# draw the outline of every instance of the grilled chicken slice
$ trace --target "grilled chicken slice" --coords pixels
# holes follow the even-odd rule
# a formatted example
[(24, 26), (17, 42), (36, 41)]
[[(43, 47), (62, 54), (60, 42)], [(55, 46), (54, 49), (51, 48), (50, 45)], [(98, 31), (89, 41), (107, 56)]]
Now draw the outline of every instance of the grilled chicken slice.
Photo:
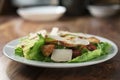
[(100, 41), (100, 40), (94, 37), (91, 37), (87, 38), (88, 41), (92, 43), (99, 43)]
[(59, 45), (61, 45), (67, 47), (77, 47), (79, 45), (73, 44), (71, 44), (63, 41), (59, 41)]
[(47, 44), (49, 45), (44, 45), (42, 49), (42, 52), (44, 56), (50, 56), (53, 51), (55, 47), (55, 45), (53, 44)]

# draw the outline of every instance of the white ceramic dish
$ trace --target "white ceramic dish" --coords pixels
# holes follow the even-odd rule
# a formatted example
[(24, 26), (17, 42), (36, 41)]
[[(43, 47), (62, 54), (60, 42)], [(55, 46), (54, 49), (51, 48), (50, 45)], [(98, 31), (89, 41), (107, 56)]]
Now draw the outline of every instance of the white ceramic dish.
[[(14, 50), (15, 46), (19, 43), (18, 40), (19, 39), (14, 40), (10, 42), (4, 46), (3, 51), (4, 55), (13, 60), (21, 63), (33, 66), (43, 67), (56, 68), (65, 68), (76, 67), (80, 67), (85, 66), (92, 65), (104, 62), (112, 58), (117, 54), (118, 50), (118, 49), (115, 43), (105, 38), (97, 36), (94, 37), (96, 37), (100, 39), (100, 40), (104, 42), (104, 41), (110, 43), (112, 45), (111, 52), (109, 54), (101, 56), (101, 57), (94, 59), (90, 61), (79, 63), (57, 63), (45, 62), (30, 60), (28, 60), (22, 57), (18, 56), (14, 54)], [(92, 36), (94, 36), (93, 34)]]
[(66, 10), (66, 8), (62, 6), (38, 6), (40, 7), (35, 7), (21, 8), (18, 9), (17, 12), (21, 17), (27, 20), (36, 21), (51, 21), (59, 19), (65, 12)]
[(94, 5), (90, 5), (87, 7), (89, 11), (93, 16), (103, 18), (104, 17), (108, 17), (112, 16), (116, 14), (120, 7), (119, 5), (108, 6), (104, 6)]

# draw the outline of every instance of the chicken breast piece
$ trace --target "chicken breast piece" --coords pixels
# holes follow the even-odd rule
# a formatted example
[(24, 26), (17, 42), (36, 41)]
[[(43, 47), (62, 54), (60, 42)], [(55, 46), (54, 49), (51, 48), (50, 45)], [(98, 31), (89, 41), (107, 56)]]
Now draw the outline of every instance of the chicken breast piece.
[(87, 38), (88, 41), (92, 43), (99, 43), (100, 41), (100, 40), (94, 37), (91, 37)]
[(44, 45), (42, 49), (42, 52), (44, 56), (50, 56), (53, 51), (55, 47), (55, 45), (51, 44), (47, 44), (49, 45)]

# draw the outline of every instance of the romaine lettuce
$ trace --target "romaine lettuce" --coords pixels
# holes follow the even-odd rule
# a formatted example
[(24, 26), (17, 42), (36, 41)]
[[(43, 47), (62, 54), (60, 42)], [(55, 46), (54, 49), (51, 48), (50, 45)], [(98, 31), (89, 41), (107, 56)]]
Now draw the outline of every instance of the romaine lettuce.
[(105, 42), (100, 42), (102, 43), (98, 43), (98, 48), (97, 49), (93, 51), (89, 51), (82, 54), (82, 55), (75, 58), (68, 62), (71, 62), (69, 63), (82, 62), (89, 61), (89, 60), (99, 57), (99, 56), (107, 54), (110, 50), (111, 46), (109, 43)]
[(75, 58), (68, 62), (74, 62), (72, 63), (77, 62), (82, 62), (90, 60), (97, 57), (101, 55), (101, 49), (98, 49), (93, 51), (89, 51), (87, 52), (82, 54), (82, 55)]
[(41, 47), (44, 45), (45, 41), (43, 37), (41, 36), (43, 35), (37, 35), (39, 36), (39, 40), (35, 42), (34, 46), (31, 48), (30, 49), (25, 55), (25, 58), (33, 60), (43, 60), (44, 58), (44, 57), (41, 52)]
[(111, 46), (109, 43), (106, 42), (102, 42), (98, 44), (98, 48), (99, 48), (102, 50), (101, 54), (103, 55), (108, 53), (111, 49), (110, 50)]
[(15, 54), (20, 56), (23, 57), (24, 56), (23, 53), (23, 49), (21, 47), (17, 47), (15, 50)]

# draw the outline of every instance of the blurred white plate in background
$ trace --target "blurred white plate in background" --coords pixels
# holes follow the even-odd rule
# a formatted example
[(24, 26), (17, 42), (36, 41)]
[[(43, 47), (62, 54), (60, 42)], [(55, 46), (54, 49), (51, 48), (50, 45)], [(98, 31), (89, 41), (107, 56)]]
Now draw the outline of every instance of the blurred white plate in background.
[(87, 7), (89, 11), (93, 16), (101, 18), (105, 17), (109, 17), (115, 15), (118, 11), (120, 8), (120, 6), (118, 5), (113, 5), (109, 6), (105, 5), (107, 6), (103, 5), (105, 6), (99, 5), (88, 5), (88, 7)]
[(59, 19), (65, 12), (66, 10), (66, 8), (62, 6), (38, 6), (40, 7), (35, 7), (21, 8), (18, 9), (17, 12), (21, 17), (27, 20), (34, 21), (51, 21)]

